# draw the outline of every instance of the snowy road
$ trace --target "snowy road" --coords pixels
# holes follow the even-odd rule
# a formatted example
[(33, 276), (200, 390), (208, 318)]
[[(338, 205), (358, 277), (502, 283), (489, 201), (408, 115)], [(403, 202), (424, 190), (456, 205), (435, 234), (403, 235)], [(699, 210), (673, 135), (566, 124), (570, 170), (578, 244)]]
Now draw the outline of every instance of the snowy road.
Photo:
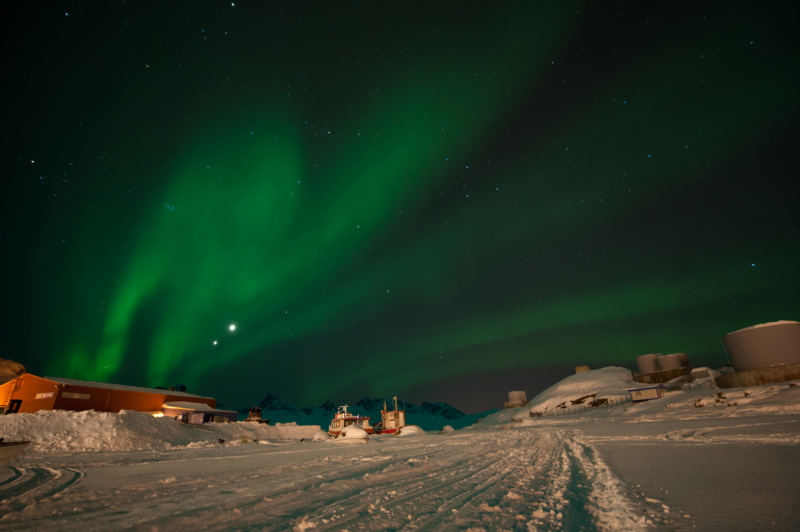
[(311, 443), (287, 442), (274, 445), (247, 444), (198, 449), (125, 453), (91, 453), (30, 459), (25, 470), (17, 466), (0, 479), (0, 513), (4, 530), (78, 530), (82, 532), (125, 529), (168, 530), (204, 529), (227, 530), (467, 530), (634, 530), (642, 528), (645, 501), (616, 479), (579, 432), (571, 429), (520, 429), (487, 431), (465, 431), (446, 436), (386, 438), (366, 444)]

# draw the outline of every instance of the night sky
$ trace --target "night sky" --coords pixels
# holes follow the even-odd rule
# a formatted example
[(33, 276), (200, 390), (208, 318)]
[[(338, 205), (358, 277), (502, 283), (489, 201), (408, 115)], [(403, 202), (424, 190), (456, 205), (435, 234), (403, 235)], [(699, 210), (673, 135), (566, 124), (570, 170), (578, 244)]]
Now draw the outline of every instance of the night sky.
[(798, 11), (794, 2), (461, 2), (457, 3), (130, 1), (11, 3), (4, 11), (1, 247), (3, 323), (0, 357), (17, 360), (35, 374), (145, 386), (186, 385), (191, 392), (215, 397), (229, 406), (249, 406), (271, 392), (299, 406), (356, 400), (365, 395), (448, 402), (468, 413), (501, 406), (507, 390), (527, 389), (529, 398), (581, 365), (634, 367), (639, 354), (687, 352), (694, 366), (727, 364), (720, 337), (759, 322), (800, 319), (800, 173), (798, 169)]

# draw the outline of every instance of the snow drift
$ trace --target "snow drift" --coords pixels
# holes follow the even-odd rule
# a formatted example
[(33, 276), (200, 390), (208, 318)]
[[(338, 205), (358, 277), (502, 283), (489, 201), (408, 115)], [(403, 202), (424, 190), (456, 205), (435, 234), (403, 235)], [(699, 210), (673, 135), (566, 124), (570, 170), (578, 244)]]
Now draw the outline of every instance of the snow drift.
[(339, 442), (347, 441), (352, 442), (364, 442), (369, 441), (369, 436), (365, 430), (355, 426), (348, 426), (343, 429), (334, 440), (330, 441)]
[(329, 433), (322, 431), (320, 431), (315, 433), (313, 437), (313, 441), (327, 441), (330, 437)]
[(535, 413), (539, 412), (544, 414), (552, 412), (558, 407), (564, 407), (568, 408), (574, 405), (584, 405), (600, 399), (613, 400), (628, 398), (628, 389), (644, 386), (633, 381), (631, 371), (625, 368), (617, 367), (608, 367), (600, 369), (582, 372), (565, 378), (537, 395), (524, 408)]
[(422, 435), (423, 436), (428, 434), (422, 429), (418, 426), (414, 425), (406, 425), (397, 431), (397, 436), (418, 436)]
[(161, 449), (177, 446), (216, 444), (220, 438), (227, 441), (240, 440), (243, 435), (250, 441), (262, 439), (310, 439), (321, 430), (319, 426), (285, 426), (277, 427), (253, 423), (220, 423), (208, 424), (214, 430), (208, 431), (180, 424), (170, 418), (155, 418), (150, 415), (134, 411), (122, 411), (118, 413), (98, 412), (92, 410), (79, 412), (65, 411), (41, 411), (33, 414), (21, 413), (0, 417), (0, 436), (8, 441), (21, 440), (32, 440), (31, 450), (38, 453), (104, 451), (128, 451), (150, 449)]

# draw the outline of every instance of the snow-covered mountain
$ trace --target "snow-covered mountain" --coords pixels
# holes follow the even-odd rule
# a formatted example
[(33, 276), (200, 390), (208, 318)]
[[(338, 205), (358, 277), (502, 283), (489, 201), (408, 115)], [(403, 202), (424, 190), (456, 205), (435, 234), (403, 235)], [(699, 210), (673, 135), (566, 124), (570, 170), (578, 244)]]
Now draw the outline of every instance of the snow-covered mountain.
[[(269, 419), (272, 424), (279, 423), (295, 422), (301, 425), (319, 425), (326, 429), (339, 407), (329, 400), (317, 407), (307, 407), (300, 409), (270, 393), (256, 405), (262, 410), (262, 418)], [(491, 410), (483, 413), (467, 415), (444, 402), (424, 402), (419, 406), (400, 401), (399, 406), (406, 409), (407, 423), (417, 425), (426, 430), (438, 430), (447, 424), (457, 429), (474, 424), (479, 419), (497, 411)], [(388, 405), (392, 404), (391, 399), (364, 397), (349, 408), (349, 412), (370, 418), (372, 424), (379, 422), (384, 402)], [(246, 418), (249, 414), (250, 408), (238, 409), (240, 419)]]

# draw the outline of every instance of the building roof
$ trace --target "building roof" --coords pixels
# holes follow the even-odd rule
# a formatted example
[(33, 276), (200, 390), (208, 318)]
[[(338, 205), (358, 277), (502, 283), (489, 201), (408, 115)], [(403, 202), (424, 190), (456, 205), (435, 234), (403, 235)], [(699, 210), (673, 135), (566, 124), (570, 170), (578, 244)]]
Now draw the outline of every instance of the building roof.
[(666, 387), (664, 383), (658, 383), (656, 384), (648, 385), (640, 387), (634, 388), (629, 388), (626, 390), (630, 392), (633, 391), (638, 391), (652, 389), (663, 388), (665, 389)]
[(226, 413), (237, 412), (230, 410), (223, 410), (210, 407), (206, 404), (200, 403), (181, 401), (177, 401), (175, 402), (168, 402), (163, 404), (163, 409), (170, 409), (205, 412), (228, 412)]
[(90, 381), (84, 381), (73, 379), (59, 378), (46, 376), (42, 378), (58, 383), (70, 385), (117, 390), (145, 393), (164, 394), (174, 396), (181, 396), (194, 398), (201, 397), (207, 399), (214, 399), (184, 392), (166, 390), (107, 383), (94, 382)]

